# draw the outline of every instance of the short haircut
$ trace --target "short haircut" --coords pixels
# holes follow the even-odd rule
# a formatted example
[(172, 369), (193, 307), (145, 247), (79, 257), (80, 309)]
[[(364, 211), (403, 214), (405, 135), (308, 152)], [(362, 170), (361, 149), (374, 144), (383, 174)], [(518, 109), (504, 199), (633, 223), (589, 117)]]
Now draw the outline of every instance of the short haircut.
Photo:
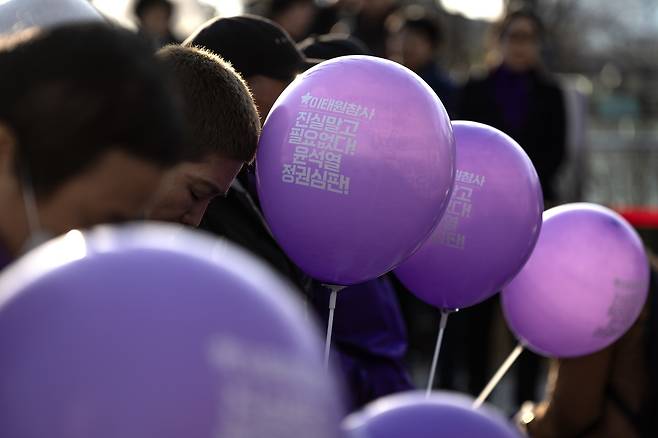
[(174, 11), (174, 7), (172, 3), (168, 0), (136, 0), (134, 8), (134, 12), (137, 17), (141, 19), (146, 11), (151, 8), (156, 7), (161, 7), (165, 8), (169, 17), (171, 17)]
[(14, 171), (21, 178), (26, 171), (38, 197), (47, 196), (60, 185), (88, 168), (105, 153), (117, 149), (162, 167), (175, 164), (180, 157), (183, 134), (179, 103), (174, 94), (172, 82), (167, 79), (166, 69), (155, 59), (153, 49), (145, 40), (127, 31), (116, 29), (104, 24), (64, 25), (49, 31), (33, 32), (0, 40), (0, 121), (11, 129), (17, 140)]
[(253, 159), (256, 152), (260, 128), (259, 116), (250, 92), (245, 82), (230, 64), (206, 49), (180, 46), (167, 46), (159, 51), (158, 55), (173, 71), (183, 98), (187, 132), (184, 159), (191, 161), (199, 161), (209, 154), (217, 154), (224, 157), (250, 163)]

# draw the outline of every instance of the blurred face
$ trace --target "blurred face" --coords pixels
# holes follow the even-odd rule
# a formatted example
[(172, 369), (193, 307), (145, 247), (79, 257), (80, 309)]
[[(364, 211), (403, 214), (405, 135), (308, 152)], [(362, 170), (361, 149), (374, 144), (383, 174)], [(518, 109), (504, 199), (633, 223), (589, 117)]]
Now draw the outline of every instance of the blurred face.
[(401, 51), (402, 63), (408, 68), (415, 71), (423, 67), (431, 61), (434, 55), (434, 48), (428, 39), (420, 33), (409, 29), (401, 31), (401, 39), (400, 43), (402, 52)]
[(276, 100), (286, 88), (289, 83), (287, 82), (260, 75), (256, 75), (247, 78), (247, 82), (252, 92), (259, 114), (262, 125), (274, 104)]
[(522, 72), (530, 70), (538, 65), (540, 58), (540, 44), (538, 32), (533, 21), (526, 18), (518, 18), (511, 22), (505, 33), (501, 37), (501, 47), (503, 58), (503, 63), (509, 68), (514, 71)]
[(294, 4), (288, 9), (282, 13), (276, 16), (273, 20), (289, 33), (293, 40), (299, 41), (305, 37), (311, 25), (316, 13), (315, 7), (313, 2), (306, 1), (304, 2), (298, 2)]
[(209, 203), (217, 196), (225, 196), (244, 163), (240, 161), (225, 158), (217, 154), (212, 154), (198, 162), (183, 162), (167, 172), (155, 196), (152, 204), (147, 211), (147, 218), (153, 220), (176, 222), (195, 227), (199, 225)]
[(160, 38), (165, 37), (169, 31), (170, 21), (169, 10), (163, 6), (153, 6), (145, 10), (141, 18), (141, 23), (142, 29), (148, 34)]
[[(97, 224), (128, 220), (140, 217), (157, 188), (164, 172), (161, 168), (118, 149), (114, 149), (99, 157), (96, 162), (58, 187), (48, 197), (39, 197), (36, 201), (37, 214), (42, 231), (55, 235), (62, 234), (72, 229), (90, 227)], [(13, 137), (0, 124), (0, 205), (3, 211), (9, 211), (13, 214), (0, 216), (0, 239), (11, 254), (18, 255), (31, 232), (29, 228), (24, 201), (24, 188), (13, 170)]]

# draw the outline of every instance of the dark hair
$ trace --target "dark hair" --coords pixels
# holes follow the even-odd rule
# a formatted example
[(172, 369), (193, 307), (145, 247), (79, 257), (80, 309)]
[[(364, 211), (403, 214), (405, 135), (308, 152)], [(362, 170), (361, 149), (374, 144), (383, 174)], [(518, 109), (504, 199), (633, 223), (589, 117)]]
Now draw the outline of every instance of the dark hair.
[(185, 116), (187, 123), (188, 131), (185, 154), (186, 159), (196, 161), (211, 153), (217, 153), (225, 157), (243, 161), (248, 163), (252, 161), (256, 151), (260, 129), (260, 123), (258, 113), (250, 92), (245, 82), (230, 64), (208, 50), (193, 47), (169, 46), (158, 51), (158, 57), (171, 67), (183, 95)]
[(174, 11), (174, 7), (172, 3), (168, 0), (137, 0), (134, 7), (134, 12), (137, 17), (141, 19), (146, 11), (151, 8), (156, 7), (162, 7), (167, 10), (167, 14), (170, 18)]
[(441, 44), (443, 36), (441, 30), (437, 21), (427, 16), (421, 17), (406, 17), (403, 22), (402, 29), (411, 30), (424, 36), (435, 49)]
[(524, 9), (516, 10), (509, 13), (496, 25), (496, 33), (499, 39), (503, 38), (506, 34), (513, 22), (518, 19), (526, 19), (532, 22), (537, 33), (537, 37), (539, 41), (543, 41), (545, 34), (545, 27), (540, 17), (530, 10)]
[(313, 3), (313, 0), (252, 0), (246, 2), (245, 7), (248, 12), (257, 15), (263, 16), (271, 19), (281, 14), (286, 12), (298, 4)]
[(152, 49), (144, 40), (127, 31), (115, 29), (103, 24), (64, 25), (49, 31), (34, 32), (0, 40), (0, 121), (11, 129), (17, 140), (15, 168), (16, 174), (27, 170), (38, 196), (47, 196), (60, 185), (83, 171), (109, 150), (119, 149), (160, 166), (167, 166), (178, 162), (182, 137), (182, 118), (163, 67), (154, 57)]

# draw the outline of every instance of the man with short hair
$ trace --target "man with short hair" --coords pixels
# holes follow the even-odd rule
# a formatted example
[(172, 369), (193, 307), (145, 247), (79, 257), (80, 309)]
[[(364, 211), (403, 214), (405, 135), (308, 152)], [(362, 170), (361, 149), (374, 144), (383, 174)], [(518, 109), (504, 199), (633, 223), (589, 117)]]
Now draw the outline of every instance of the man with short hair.
[(247, 85), (228, 63), (212, 53), (202, 49), (177, 46), (169, 46), (159, 51), (157, 56), (171, 69), (182, 93), (186, 132), (183, 161), (168, 172), (147, 215), (149, 219), (177, 222), (196, 227), (200, 222), (210, 201), (217, 196), (225, 196), (236, 176), (244, 165), (253, 162), (261, 129), (258, 114)]
[(64, 26), (47, 31), (28, 31), (0, 40), (0, 190), (0, 264), (5, 264), (22, 253), (31, 239), (44, 240), (43, 234), (54, 235), (104, 222), (129, 219), (139, 216), (159, 184), (164, 171), (178, 161), (182, 136), (182, 122), (165, 69), (153, 56), (151, 48), (140, 38), (130, 33), (99, 24)]

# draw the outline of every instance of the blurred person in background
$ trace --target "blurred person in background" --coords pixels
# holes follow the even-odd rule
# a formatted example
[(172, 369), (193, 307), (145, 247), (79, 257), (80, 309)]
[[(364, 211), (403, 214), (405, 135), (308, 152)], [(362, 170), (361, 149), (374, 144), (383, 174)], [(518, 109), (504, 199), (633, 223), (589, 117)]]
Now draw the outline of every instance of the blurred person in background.
[[(565, 155), (566, 134), (565, 109), (561, 89), (543, 68), (540, 53), (545, 36), (544, 27), (539, 17), (530, 11), (521, 10), (509, 13), (495, 28), (495, 42), (500, 56), (499, 62), (485, 76), (470, 79), (461, 91), (456, 118), (484, 123), (503, 131), (515, 139), (526, 152), (537, 170), (542, 187), (546, 209), (558, 201), (552, 184)], [(493, 351), (489, 337), (483, 335), (491, 332), (497, 307), (497, 298), (493, 298), (470, 309), (462, 316), (465, 332), (460, 345), (466, 346), (463, 352), (465, 364), (469, 371), (469, 390), (475, 395), (483, 388), (489, 378), (488, 359)], [(517, 366), (518, 374), (516, 396), (516, 401), (520, 404), (527, 400), (535, 400), (541, 360), (537, 355), (529, 352), (521, 357)]]
[(550, 370), (546, 400), (536, 405), (531, 402), (525, 403), (517, 417), (518, 424), (531, 438), (560, 438), (564, 437), (585, 438), (653, 438), (658, 436), (658, 323), (658, 258), (649, 251), (652, 270), (649, 296), (644, 308), (637, 321), (628, 332), (612, 345), (601, 351), (581, 357), (555, 360)]
[(216, 197), (225, 196), (244, 164), (248, 165), (254, 160), (260, 132), (260, 122), (256, 108), (246, 84), (230, 65), (216, 55), (206, 50), (177, 46), (167, 46), (156, 54), (171, 70), (182, 94), (186, 133), (182, 162), (167, 172), (147, 214), (148, 219), (177, 222), (194, 227), (199, 225), (209, 203)]
[(172, 29), (172, 21), (175, 11), (174, 4), (169, 0), (136, 0), (134, 7), (134, 13), (138, 20), (139, 33), (143, 35), (153, 42), (158, 48), (169, 44), (177, 44), (181, 42), (173, 35)]
[(442, 42), (442, 32), (437, 18), (430, 15), (424, 8), (417, 6), (410, 6), (388, 17), (387, 24), (389, 35), (387, 42), (387, 49), (388, 57), (406, 66), (420, 76), (435, 92), (441, 100), (450, 115), (454, 115), (454, 110), (457, 88), (447, 74), (442, 70), (437, 61), (438, 52)]
[(276, 23), (286, 31), (294, 41), (300, 41), (308, 36), (317, 14), (317, 7), (314, 0), (254, 0), (246, 4), (246, 11), (252, 14), (264, 17)]
[[(350, 393), (352, 407), (358, 407), (376, 398), (394, 392), (411, 389), (411, 383), (402, 362), (406, 349), (406, 333), (394, 292), (388, 279), (384, 277), (352, 288), (357, 290), (339, 294), (338, 300), (342, 310), (337, 313), (334, 325), (334, 339), (338, 360)], [(332, 35), (309, 39), (302, 44), (305, 53), (301, 52), (282, 28), (270, 21), (252, 16), (243, 16), (211, 20), (189, 38), (185, 44), (204, 47), (214, 51), (232, 64), (252, 87), (255, 99), (261, 111), (269, 111), (280, 94), (294, 77), (315, 62), (307, 58), (312, 54), (322, 54), (324, 58), (353, 54), (368, 54), (362, 44), (351, 39)], [(201, 227), (236, 242), (266, 261), (295, 284), (326, 321), (329, 293), (325, 288), (305, 275), (286, 255), (273, 238), (260, 210), (253, 169), (242, 172), (225, 198), (215, 200), (209, 207)], [(365, 305), (370, 309), (366, 318), (362, 311)], [(267, 113), (261, 112), (263, 122)]]
[(353, 15), (359, 6), (360, 0), (316, 0), (317, 9), (315, 19), (310, 32), (311, 35), (324, 35), (332, 33), (343, 34), (348, 33), (349, 29), (340, 28), (336, 26), (342, 19)]
[(104, 25), (69, 25), (42, 32), (26, 32), (0, 40), (0, 135), (0, 237), (0, 267), (26, 250), (52, 236), (102, 223), (127, 220), (139, 217), (158, 186), (165, 171), (178, 162), (182, 137), (182, 122), (165, 67), (155, 60), (150, 46), (134, 34)]
[(541, 20), (534, 13), (522, 10), (510, 13), (496, 28), (496, 41), (501, 61), (483, 77), (473, 78), (467, 82), (461, 93), (458, 115), (460, 119), (476, 121), (490, 125), (508, 134), (524, 148), (537, 170), (544, 193), (544, 199), (549, 206), (557, 201), (554, 188), (554, 178), (565, 156), (566, 130), (565, 105), (561, 89), (556, 82), (543, 68), (540, 55), (545, 33)]
[(386, 57), (386, 45), (388, 36), (388, 32), (386, 24), (387, 18), (398, 9), (398, 0), (362, 0), (354, 4), (349, 3), (344, 6), (348, 12), (335, 27), (337, 31), (347, 33), (363, 42), (374, 56)]

